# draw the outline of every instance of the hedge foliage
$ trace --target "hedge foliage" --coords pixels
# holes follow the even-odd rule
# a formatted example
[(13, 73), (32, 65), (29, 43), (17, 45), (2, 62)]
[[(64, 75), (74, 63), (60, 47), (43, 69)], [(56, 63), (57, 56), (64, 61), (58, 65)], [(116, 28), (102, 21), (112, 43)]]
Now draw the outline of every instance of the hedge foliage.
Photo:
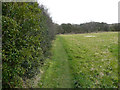
[(34, 3), (29, 2), (25, 3), (21, 2), (6, 2), (2, 3), (2, 47), (2, 59), (3, 67), (2, 71), (3, 77), (2, 84), (3, 82), (3, 88), (8, 88), (8, 87), (12, 88), (17, 87), (22, 87), (23, 83), (23, 80), (25, 80), (25, 78), (31, 78), (37, 74), (39, 72), (38, 67), (39, 67), (43, 64), (45, 59), (50, 55), (49, 51), (51, 46), (51, 42), (54, 38), (55, 34), (55, 27), (48, 13), (46, 13), (46, 11), (43, 6), (39, 6), (36, 2)]

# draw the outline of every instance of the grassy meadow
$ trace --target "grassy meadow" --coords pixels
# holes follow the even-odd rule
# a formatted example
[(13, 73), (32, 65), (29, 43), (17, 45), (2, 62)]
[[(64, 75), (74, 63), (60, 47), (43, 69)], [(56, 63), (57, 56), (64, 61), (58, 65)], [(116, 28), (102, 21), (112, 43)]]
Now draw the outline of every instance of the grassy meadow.
[(118, 33), (116, 32), (104, 32), (100, 33), (93, 33), (81, 34), (57, 35), (56, 38), (53, 43), (52, 52), (52, 57), (48, 60), (46, 62), (41, 70), (43, 72), (40, 80), (38, 84), (39, 87), (46, 88), (116, 88), (118, 84)]

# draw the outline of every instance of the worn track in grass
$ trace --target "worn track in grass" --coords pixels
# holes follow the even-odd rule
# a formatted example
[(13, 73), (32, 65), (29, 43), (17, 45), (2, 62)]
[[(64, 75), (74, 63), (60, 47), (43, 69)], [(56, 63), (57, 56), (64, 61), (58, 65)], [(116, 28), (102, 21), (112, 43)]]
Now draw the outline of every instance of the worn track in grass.
[(53, 56), (50, 62), (50, 66), (49, 67), (46, 71), (43, 77), (42, 81), (42, 85), (41, 86), (39, 82), (40, 87), (45, 88), (72, 88), (73, 86), (72, 78), (69, 67), (67, 53), (66, 53), (61, 40), (62, 40), (61, 37), (58, 36), (56, 39), (54, 45), (53, 43), (53, 48), (52, 50)]
[(118, 79), (118, 68), (117, 64), (118, 50), (118, 33), (116, 32), (106, 32), (102, 33), (98, 33), (82, 34), (60, 35), (56, 36), (56, 40), (54, 41), (52, 51), (53, 55), (51, 59), (47, 61), (47, 66), (46, 70), (42, 70), (44, 71), (44, 73), (39, 83), (39, 86), (43, 88), (88, 88), (115, 88), (117, 87)]

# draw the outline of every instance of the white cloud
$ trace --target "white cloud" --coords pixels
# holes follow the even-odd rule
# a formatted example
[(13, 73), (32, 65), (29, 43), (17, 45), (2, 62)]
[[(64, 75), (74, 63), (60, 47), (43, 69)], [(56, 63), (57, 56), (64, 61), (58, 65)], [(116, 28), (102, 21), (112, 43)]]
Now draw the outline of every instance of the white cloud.
[(54, 22), (61, 24), (62, 23), (73, 23), (78, 24), (91, 21), (105, 22), (110, 23), (117, 23), (118, 21), (118, 1), (120, 0), (37, 0), (40, 2), (44, 5), (49, 9), (49, 12)]

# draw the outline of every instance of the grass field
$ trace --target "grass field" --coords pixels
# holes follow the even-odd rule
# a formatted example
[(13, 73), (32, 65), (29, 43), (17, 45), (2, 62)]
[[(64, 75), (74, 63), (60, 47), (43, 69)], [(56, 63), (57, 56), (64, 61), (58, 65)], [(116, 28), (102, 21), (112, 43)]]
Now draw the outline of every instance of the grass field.
[(56, 40), (53, 42), (52, 55), (51, 59), (47, 60), (42, 71), (43, 73), (41, 79), (38, 84), (40, 86), (38, 87), (47, 88), (101, 88), (113, 88), (117, 87), (118, 81), (118, 33), (116, 32), (105, 32), (104, 33), (100, 33), (80, 34), (61, 35), (57, 35), (56, 37)]

